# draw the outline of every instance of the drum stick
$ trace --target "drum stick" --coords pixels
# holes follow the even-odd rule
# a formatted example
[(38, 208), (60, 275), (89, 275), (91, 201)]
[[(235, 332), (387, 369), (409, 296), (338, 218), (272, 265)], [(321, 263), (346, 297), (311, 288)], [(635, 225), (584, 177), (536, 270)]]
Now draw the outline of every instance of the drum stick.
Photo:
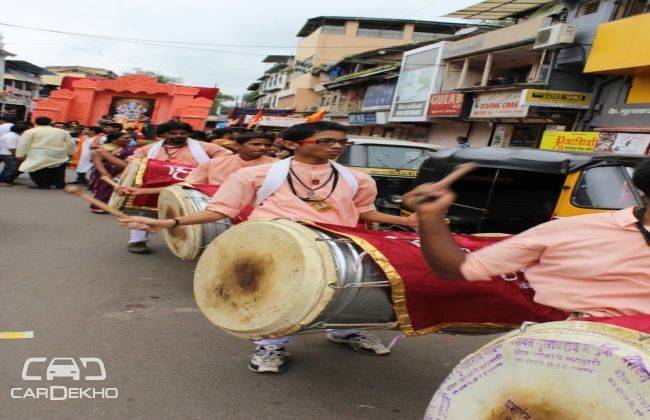
[(119, 188), (119, 184), (114, 181), (109, 175), (104, 175), (100, 177), (101, 180), (108, 184), (114, 189), (115, 189)]
[(117, 217), (122, 218), (128, 217), (124, 213), (114, 208), (84, 192), (81, 187), (77, 186), (66, 186), (63, 191), (71, 195), (77, 196), (91, 204)]

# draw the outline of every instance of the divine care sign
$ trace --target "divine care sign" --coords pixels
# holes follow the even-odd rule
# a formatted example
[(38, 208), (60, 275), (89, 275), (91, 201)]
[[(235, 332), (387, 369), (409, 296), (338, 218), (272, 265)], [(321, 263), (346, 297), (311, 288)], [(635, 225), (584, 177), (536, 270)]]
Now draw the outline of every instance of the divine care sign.
[(513, 91), (491, 92), (479, 94), (475, 99), (471, 111), (470, 118), (507, 118), (526, 117), (530, 108), (526, 105), (520, 105), (521, 90)]

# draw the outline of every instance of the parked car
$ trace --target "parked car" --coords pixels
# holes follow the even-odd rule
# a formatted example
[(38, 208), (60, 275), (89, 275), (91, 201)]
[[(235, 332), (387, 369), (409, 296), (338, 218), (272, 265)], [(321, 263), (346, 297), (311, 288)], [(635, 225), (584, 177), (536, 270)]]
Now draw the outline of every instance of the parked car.
[(375, 205), (381, 211), (396, 214), (400, 213), (401, 196), (410, 189), (421, 165), (430, 155), (441, 148), (432, 144), (376, 137), (349, 136), (352, 143), (337, 160), (339, 163), (367, 173), (377, 182), (378, 193)]
[(439, 151), (427, 159), (420, 169), (415, 184), (438, 181), (450, 172), (456, 165), (468, 162), (476, 162), (481, 166), (455, 184), (454, 189), (458, 194), (457, 200), (448, 213), (451, 230), (461, 233), (482, 233), (489, 232), (518, 233), (556, 217), (564, 217), (624, 208), (641, 205), (641, 196), (631, 183), (631, 174), (634, 166), (647, 156), (634, 156), (554, 152), (536, 149), (483, 147), (472, 149), (452, 149)]

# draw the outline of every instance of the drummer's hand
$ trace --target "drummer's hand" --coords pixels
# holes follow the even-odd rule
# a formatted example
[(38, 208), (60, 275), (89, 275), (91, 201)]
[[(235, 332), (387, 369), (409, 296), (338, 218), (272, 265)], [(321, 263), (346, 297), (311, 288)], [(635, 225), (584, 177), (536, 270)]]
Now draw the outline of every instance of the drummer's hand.
[(117, 219), (120, 224), (128, 228), (133, 229), (146, 230), (150, 233), (155, 233), (163, 229), (172, 227), (176, 222), (172, 219), (157, 219), (145, 217), (137, 216), (128, 216), (130, 217), (119, 218)]
[(427, 214), (443, 216), (454, 202), (456, 198), (456, 194), (450, 189), (446, 183), (424, 183), (403, 196), (402, 202), (407, 208), (411, 209), (420, 214)]
[(120, 186), (117, 190), (118, 195), (128, 195), (135, 196), (143, 193), (142, 192), (141, 189), (136, 187), (130, 187)]

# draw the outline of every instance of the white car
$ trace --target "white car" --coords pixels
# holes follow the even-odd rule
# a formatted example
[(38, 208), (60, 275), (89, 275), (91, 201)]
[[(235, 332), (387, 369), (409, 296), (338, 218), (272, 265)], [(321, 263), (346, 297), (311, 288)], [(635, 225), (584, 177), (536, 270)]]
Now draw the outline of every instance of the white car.
[(58, 378), (65, 377), (71, 378), (74, 380), (80, 380), (80, 370), (76, 362), (73, 358), (53, 358), (50, 362), (48, 366), (46, 376), (47, 380), (53, 380), (53, 378), (58, 377)]

